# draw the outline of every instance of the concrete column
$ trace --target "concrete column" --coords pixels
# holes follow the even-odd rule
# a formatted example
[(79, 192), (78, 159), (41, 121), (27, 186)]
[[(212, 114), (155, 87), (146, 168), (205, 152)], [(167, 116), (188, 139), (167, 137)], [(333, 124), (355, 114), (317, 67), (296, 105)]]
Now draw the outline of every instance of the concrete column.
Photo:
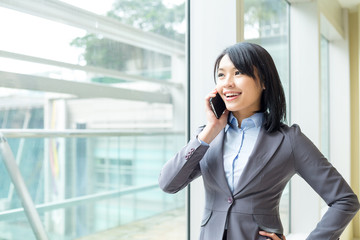
[[(320, 139), (320, 51), (320, 39), (319, 9), (316, 1), (306, 2), (293, 3), (291, 6), (290, 22), (291, 58), (291, 103), (290, 107), (292, 123), (299, 124), (304, 134), (313, 141), (313, 143), (319, 147)], [(302, 179), (298, 176), (294, 176), (291, 181), (291, 227), (290, 232), (298, 234), (301, 233), (307, 235), (314, 229), (320, 217), (320, 199), (313, 189)]]
[[(351, 128), (351, 186), (355, 193), (359, 196), (360, 192), (360, 179), (359, 177), (360, 169), (359, 160), (360, 162), (359, 151), (359, 105), (360, 107), (359, 100), (359, 69), (360, 65), (359, 56), (360, 58), (359, 49), (359, 32), (360, 20), (359, 15), (360, 5), (358, 5), (358, 11), (349, 14), (349, 29), (350, 67), (350, 95), (351, 117), (351, 122), (350, 120)], [(360, 217), (358, 212), (352, 223), (354, 239), (360, 239)]]

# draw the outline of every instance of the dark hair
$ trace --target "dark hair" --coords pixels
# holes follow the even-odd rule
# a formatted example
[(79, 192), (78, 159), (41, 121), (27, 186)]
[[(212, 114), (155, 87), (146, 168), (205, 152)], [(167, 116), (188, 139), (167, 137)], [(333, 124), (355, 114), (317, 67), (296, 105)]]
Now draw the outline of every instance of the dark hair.
[(262, 47), (256, 44), (245, 42), (241, 42), (227, 48), (220, 54), (216, 60), (214, 68), (214, 78), (216, 83), (216, 77), (220, 62), (224, 55), (228, 55), (235, 67), (242, 73), (256, 79), (255, 70), (257, 71), (261, 86), (265, 87), (265, 89), (262, 93), (261, 100), (261, 108), (259, 112), (263, 112), (265, 117), (263, 125), (268, 132), (278, 131), (282, 123), (286, 118), (286, 103), (284, 91), (275, 65), (273, 60), (269, 53)]

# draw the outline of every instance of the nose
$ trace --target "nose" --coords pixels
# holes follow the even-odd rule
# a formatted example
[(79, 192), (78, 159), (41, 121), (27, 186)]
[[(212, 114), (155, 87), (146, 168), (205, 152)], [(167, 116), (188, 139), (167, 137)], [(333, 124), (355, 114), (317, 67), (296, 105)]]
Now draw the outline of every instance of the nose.
[(224, 86), (226, 87), (230, 87), (234, 86), (234, 76), (230, 74), (228, 75), (227, 75), (224, 82)]

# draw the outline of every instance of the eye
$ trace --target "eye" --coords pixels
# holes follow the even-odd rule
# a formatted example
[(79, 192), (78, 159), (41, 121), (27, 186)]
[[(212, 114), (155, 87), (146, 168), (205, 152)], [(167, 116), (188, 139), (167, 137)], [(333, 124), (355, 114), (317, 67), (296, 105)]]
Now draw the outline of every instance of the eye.
[(236, 69), (235, 74), (236, 76), (241, 75), (241, 72), (237, 70)]
[(219, 78), (223, 78), (225, 75), (222, 73), (218, 73), (217, 77)]

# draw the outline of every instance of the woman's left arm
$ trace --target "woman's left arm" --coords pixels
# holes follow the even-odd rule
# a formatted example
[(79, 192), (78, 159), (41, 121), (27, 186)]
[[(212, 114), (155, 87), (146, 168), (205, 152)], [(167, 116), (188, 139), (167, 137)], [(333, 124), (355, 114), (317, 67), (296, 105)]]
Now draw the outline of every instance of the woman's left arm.
[(293, 131), (293, 136), (291, 136), (294, 161), (296, 171), (325, 201), (329, 207), (327, 211), (313, 231), (312, 231), (307, 239), (312, 240), (331, 239), (338, 239), (345, 228), (358, 211), (360, 207), (358, 199), (348, 184), (338, 171), (333, 167), (317, 148), (301, 131), (299, 127), (295, 125), (292, 127)]

